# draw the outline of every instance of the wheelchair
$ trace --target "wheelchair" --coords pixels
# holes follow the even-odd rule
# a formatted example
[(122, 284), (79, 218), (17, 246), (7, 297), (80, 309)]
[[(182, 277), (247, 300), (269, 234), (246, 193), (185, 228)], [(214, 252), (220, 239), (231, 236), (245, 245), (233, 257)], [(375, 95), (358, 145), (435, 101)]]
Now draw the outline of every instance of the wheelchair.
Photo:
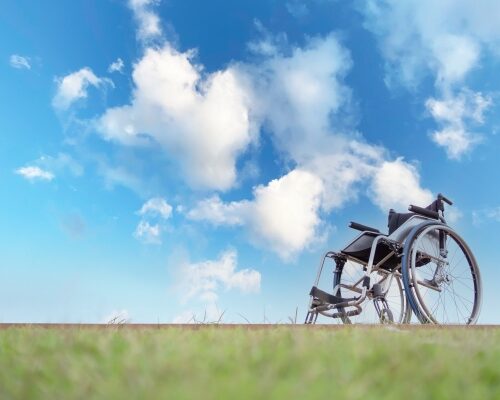
[[(388, 234), (382, 233), (377, 229), (354, 222), (350, 223), (349, 227), (362, 232), (340, 252), (328, 251), (321, 259), (315, 281), (309, 294), (310, 298), (305, 324), (316, 324), (319, 315), (332, 318), (339, 323), (411, 323), (413, 314), (420, 323), (435, 324), (476, 324), (481, 307), (482, 289), (480, 273), (476, 260), (468, 245), (446, 222), (444, 217), (445, 203), (451, 206), (452, 202), (440, 193), (428, 207), (409, 206), (409, 213), (398, 213), (391, 209), (388, 218)], [(331, 276), (325, 280), (325, 269), (333, 271), (333, 283), (331, 292), (324, 286), (331, 285)]]

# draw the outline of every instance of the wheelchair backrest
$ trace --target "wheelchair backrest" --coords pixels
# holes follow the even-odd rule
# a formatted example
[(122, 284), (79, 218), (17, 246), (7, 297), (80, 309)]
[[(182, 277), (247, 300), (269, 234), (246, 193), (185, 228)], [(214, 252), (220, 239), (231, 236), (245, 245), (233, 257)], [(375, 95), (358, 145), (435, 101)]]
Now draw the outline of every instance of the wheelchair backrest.
[(403, 243), (410, 232), (414, 227), (430, 219), (417, 214), (415, 214), (406, 221), (393, 232), (388, 236), (388, 239), (402, 243)]

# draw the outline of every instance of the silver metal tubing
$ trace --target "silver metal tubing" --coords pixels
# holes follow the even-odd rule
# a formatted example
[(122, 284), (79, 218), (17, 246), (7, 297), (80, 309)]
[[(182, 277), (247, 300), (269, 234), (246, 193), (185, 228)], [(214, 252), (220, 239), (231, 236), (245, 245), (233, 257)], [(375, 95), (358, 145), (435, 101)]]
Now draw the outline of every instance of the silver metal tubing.
[(336, 255), (337, 253), (331, 251), (327, 251), (323, 256), (321, 260), (314, 285), (315, 286), (317, 286), (319, 282), (324, 265), (326, 258), (333, 258), (332, 256)]
[(373, 241), (371, 249), (368, 263), (366, 266), (365, 277), (369, 277), (372, 271), (373, 263), (378, 243), (381, 239), (385, 238), (385, 235), (379, 235)]
[(441, 288), (440, 288), (429, 283), (425, 281), (418, 280), (417, 283), (422, 286), (426, 287), (432, 290), (440, 292), (442, 291)]
[(318, 310), (318, 314), (319, 313), (327, 317), (333, 318), (337, 318), (345, 316), (353, 316), (358, 315), (362, 312), (362, 308), (358, 304), (357, 306), (353, 306), (354, 310), (351, 310), (343, 312), (334, 311), (331, 309), (326, 309)]

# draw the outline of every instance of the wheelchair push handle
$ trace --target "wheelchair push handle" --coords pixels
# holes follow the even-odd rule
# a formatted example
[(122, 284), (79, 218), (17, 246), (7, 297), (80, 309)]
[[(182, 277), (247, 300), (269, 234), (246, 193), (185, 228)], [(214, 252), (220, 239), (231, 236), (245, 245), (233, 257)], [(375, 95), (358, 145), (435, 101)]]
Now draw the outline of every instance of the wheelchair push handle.
[(420, 207), (414, 205), (410, 205), (408, 209), (409, 211), (434, 219), (439, 219), (439, 213), (435, 211), (430, 210)]
[(439, 193), (437, 197), (439, 201), (440, 200), (443, 201), (449, 205), (453, 205), (453, 202), (440, 193)]

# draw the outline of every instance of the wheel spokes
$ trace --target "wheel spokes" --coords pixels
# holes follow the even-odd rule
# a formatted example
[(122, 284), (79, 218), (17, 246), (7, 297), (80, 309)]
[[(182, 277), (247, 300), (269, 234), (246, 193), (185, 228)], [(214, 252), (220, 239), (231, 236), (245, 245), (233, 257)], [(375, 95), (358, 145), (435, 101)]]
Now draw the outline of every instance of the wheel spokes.
[[(469, 323), (477, 318), (478, 284), (476, 277), (478, 273), (476, 264), (472, 262), (472, 255), (462, 240), (449, 228), (445, 226), (425, 228), (412, 245), (411, 262), (411, 279), (413, 283), (412, 292), (424, 314), (433, 323)], [(439, 235), (445, 235), (445, 248), (440, 250)], [(430, 260), (423, 265), (422, 259)]]

